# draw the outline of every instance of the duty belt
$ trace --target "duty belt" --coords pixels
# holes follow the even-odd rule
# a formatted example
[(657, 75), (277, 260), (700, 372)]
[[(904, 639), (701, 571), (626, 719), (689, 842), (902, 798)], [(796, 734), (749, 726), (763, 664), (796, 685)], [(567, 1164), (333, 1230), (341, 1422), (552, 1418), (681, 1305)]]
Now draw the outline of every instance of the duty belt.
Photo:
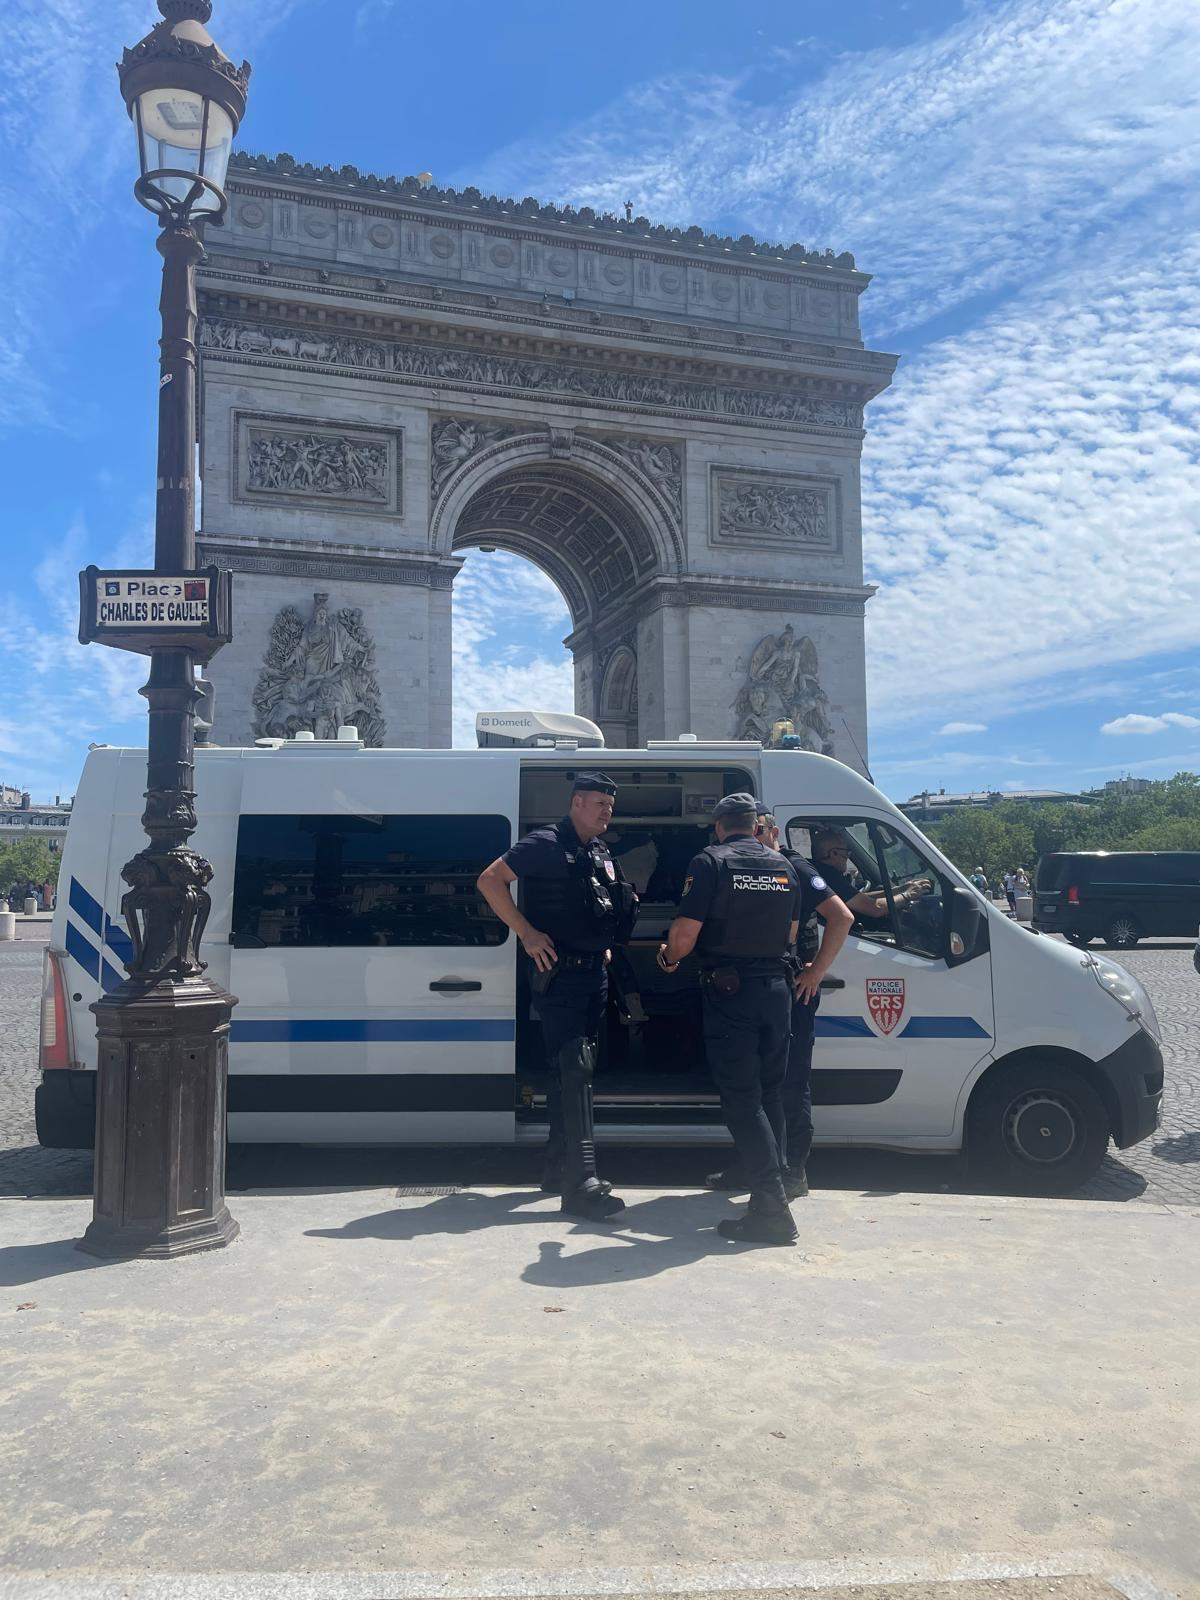
[(603, 964), (604, 956), (604, 951), (584, 953), (566, 952), (559, 950), (556, 966), (558, 970), (594, 970)]

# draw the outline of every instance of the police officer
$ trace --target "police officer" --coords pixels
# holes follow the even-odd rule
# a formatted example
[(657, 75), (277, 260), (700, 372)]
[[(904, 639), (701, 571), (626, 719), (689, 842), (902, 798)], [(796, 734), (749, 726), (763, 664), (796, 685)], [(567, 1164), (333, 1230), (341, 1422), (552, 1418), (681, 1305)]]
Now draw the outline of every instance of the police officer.
[(781, 1154), (786, 1138), (781, 1092), (787, 1068), (792, 993), (784, 958), (796, 939), (800, 900), (799, 882), (787, 860), (755, 838), (757, 803), (752, 795), (740, 793), (723, 798), (712, 813), (717, 841), (691, 860), (677, 916), (657, 957), (662, 970), (672, 972), (695, 947), (702, 971), (703, 1020), (707, 1059), (751, 1197), (746, 1215), (717, 1225), (724, 1237), (745, 1242), (790, 1246), (798, 1238), (782, 1183)]
[[(562, 1212), (594, 1219), (608, 1218), (625, 1207), (596, 1173), (592, 1093), (598, 1036), (607, 997), (606, 953), (631, 936), (638, 900), (600, 838), (610, 824), (617, 790), (614, 781), (603, 773), (583, 772), (574, 779), (569, 814), (552, 826), (532, 830), (481, 873), (476, 886), (494, 912), (517, 934), (531, 963), (530, 977), (533, 1005), (541, 1021), (549, 1071), (548, 1108), (550, 1127), (542, 1189), (560, 1192)], [(522, 883), (522, 910), (513, 903), (511, 884)]]
[[(755, 836), (768, 847), (778, 849), (795, 871), (800, 887), (799, 929), (795, 950), (795, 975), (787, 1069), (782, 1095), (786, 1132), (782, 1175), (785, 1194), (789, 1201), (809, 1194), (806, 1167), (813, 1143), (812, 1100), (812, 1064), (816, 1015), (820, 999), (820, 985), (844, 945), (855, 916), (820, 873), (803, 855), (779, 843), (780, 833), (772, 813), (760, 805)], [(737, 1191), (746, 1188), (745, 1175), (734, 1165), (708, 1175), (706, 1185), (712, 1189)], [(818, 914), (825, 923), (825, 933), (819, 938), (815, 921)]]

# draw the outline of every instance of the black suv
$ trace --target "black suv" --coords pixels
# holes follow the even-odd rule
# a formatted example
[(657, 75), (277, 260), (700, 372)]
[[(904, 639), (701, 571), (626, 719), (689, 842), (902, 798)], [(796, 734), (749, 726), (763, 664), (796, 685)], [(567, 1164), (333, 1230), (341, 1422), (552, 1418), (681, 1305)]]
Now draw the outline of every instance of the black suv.
[(1051, 853), (1039, 859), (1034, 884), (1033, 927), (1047, 933), (1058, 932), (1080, 947), (1099, 937), (1112, 946), (1129, 949), (1145, 936), (1196, 936), (1200, 920), (1200, 852), (1106, 852)]

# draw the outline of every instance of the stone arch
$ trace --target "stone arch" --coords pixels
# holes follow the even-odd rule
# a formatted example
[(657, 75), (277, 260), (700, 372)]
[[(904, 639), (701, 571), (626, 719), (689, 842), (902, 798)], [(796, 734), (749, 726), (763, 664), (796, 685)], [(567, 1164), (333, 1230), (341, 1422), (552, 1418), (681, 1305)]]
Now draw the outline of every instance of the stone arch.
[(637, 660), (634, 650), (627, 644), (622, 644), (613, 651), (603, 671), (598, 697), (597, 718), (607, 744), (617, 747), (634, 748), (638, 743), (637, 686)]
[(613, 449), (589, 437), (538, 430), (484, 443), (440, 484), (430, 520), (430, 551), (439, 557), (481, 543), (493, 543), (527, 557), (549, 574), (566, 595), (575, 628), (593, 625), (644, 582), (683, 573), (683, 547), (677, 516), (662, 491)]

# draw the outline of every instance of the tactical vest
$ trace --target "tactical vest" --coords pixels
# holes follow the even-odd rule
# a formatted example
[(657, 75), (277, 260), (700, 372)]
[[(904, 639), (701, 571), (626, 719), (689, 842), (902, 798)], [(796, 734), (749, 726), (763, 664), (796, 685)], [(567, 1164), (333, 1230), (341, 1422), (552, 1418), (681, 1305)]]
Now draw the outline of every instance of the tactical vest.
[(566, 876), (525, 878), (522, 883), (523, 910), (530, 923), (567, 951), (586, 953), (602, 950), (630, 936), (623, 913), (626, 898), (637, 908), (632, 889), (621, 882), (606, 847), (597, 841), (581, 846), (568, 821), (563, 820), (552, 830), (567, 859)]
[[(800, 923), (797, 941), (797, 954), (805, 964), (811, 963), (819, 952), (820, 941), (816, 913), (811, 911), (806, 920)], [(796, 864), (800, 862), (805, 862), (805, 858), (794, 852), (786, 850), (781, 852), (797, 871), (799, 877), (799, 869)]]
[(793, 877), (783, 856), (747, 836), (708, 846), (703, 853), (716, 863), (718, 875), (716, 892), (696, 944), (703, 965), (716, 965), (723, 959), (738, 961), (779, 959), (787, 951), (794, 901)]

